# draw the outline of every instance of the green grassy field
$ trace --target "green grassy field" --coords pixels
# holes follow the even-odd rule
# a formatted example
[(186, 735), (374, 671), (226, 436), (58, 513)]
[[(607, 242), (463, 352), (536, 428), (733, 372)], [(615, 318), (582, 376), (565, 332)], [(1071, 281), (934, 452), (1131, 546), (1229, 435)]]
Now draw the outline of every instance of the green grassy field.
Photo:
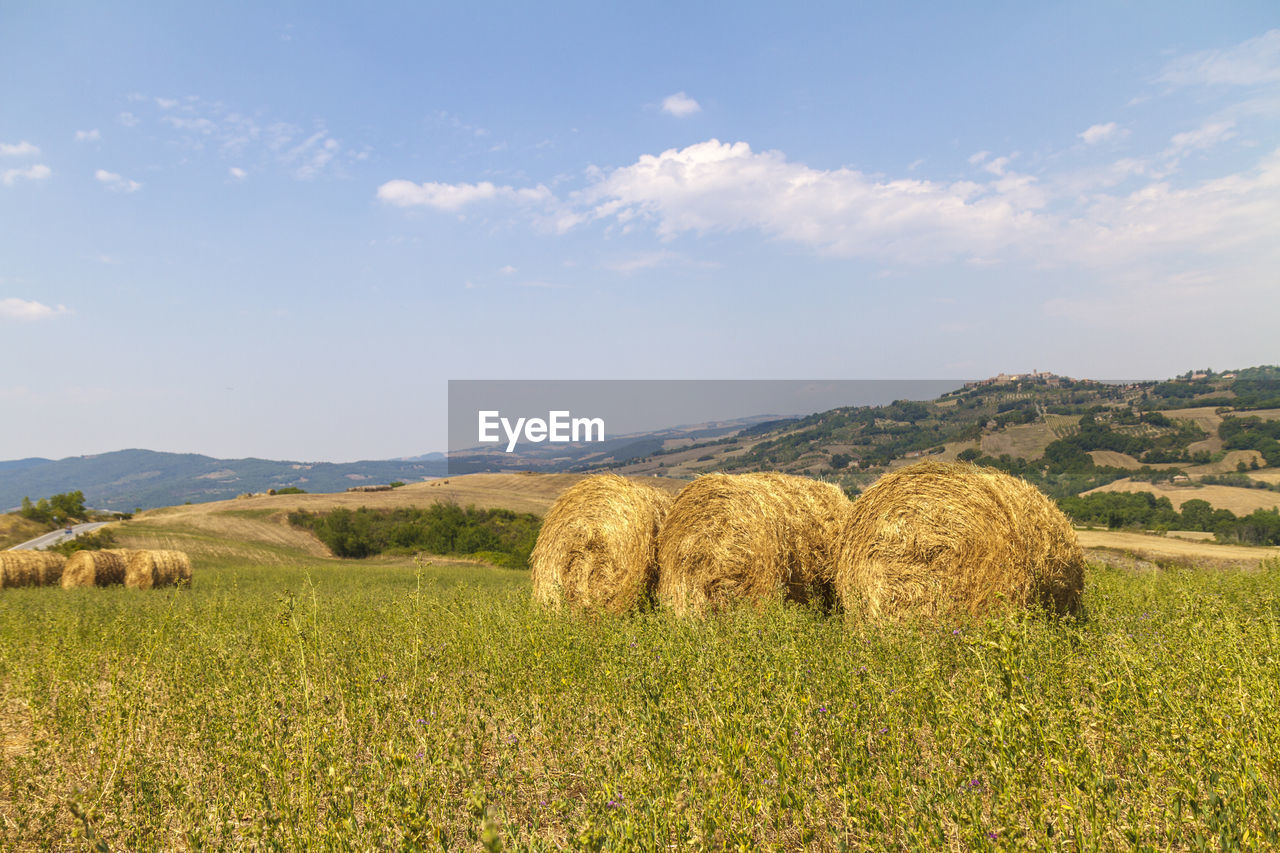
[(1276, 849), (1280, 815), (1280, 563), (1255, 570), (1124, 572), (1099, 567), (1088, 574), (1087, 617), (1078, 622), (1019, 621), (869, 628), (792, 607), (685, 622), (657, 613), (628, 619), (555, 616), (531, 609), (525, 574), (471, 565), (415, 566), (314, 559), (258, 567), (236, 557), (199, 560), (194, 589), (179, 591), (17, 589), (0, 595), (0, 849), (429, 850), (445, 849), (1190, 850)]

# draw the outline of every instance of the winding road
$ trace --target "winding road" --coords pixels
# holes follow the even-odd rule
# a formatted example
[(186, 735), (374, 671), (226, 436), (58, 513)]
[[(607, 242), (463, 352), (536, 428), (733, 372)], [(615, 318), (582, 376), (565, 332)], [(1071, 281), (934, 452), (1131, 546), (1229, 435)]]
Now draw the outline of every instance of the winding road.
[(97, 529), (112, 522), (94, 522), (71, 525), (69, 534), (66, 528), (61, 528), (13, 547), (9, 550), (33, 550), (45, 548), (55, 545), (67, 540), (76, 538), (80, 535)]

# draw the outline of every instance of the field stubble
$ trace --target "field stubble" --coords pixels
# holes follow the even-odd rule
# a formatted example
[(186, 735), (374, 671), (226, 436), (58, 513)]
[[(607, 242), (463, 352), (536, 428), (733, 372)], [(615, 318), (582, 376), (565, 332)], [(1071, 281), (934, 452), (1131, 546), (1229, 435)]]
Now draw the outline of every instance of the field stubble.
[(525, 574), (473, 566), (299, 560), (267, 564), (207, 553), (198, 560), (196, 588), (171, 591), (17, 589), (0, 595), (0, 849), (29, 850), (66, 845), (73, 832), (113, 849), (623, 849), (687, 848), (889, 849), (1270, 849), (1280, 832), (1279, 562), (1253, 570), (1089, 570), (1083, 621), (1001, 620), (872, 628), (792, 606), (687, 621), (656, 612), (633, 618), (547, 614), (532, 606)]

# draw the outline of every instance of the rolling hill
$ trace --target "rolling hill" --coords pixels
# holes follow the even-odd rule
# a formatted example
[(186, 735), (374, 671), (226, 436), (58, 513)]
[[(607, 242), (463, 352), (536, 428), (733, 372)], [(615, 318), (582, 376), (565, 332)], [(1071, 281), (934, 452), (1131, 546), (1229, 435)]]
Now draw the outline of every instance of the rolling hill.
[(1056, 499), (1076, 495), (1127, 479), (1137, 487), (1185, 475), (1192, 486), (1203, 476), (1257, 469), (1261, 483), (1280, 466), (1280, 443), (1260, 425), (1280, 421), (1280, 367), (1257, 367), (1228, 372), (1194, 371), (1168, 381), (1115, 384), (1038, 373), (996, 377), (970, 384), (932, 400), (839, 408), (795, 418), (758, 417), (612, 437), (607, 445), (573, 449), (541, 447), (515, 453), (471, 453), (445, 460), (439, 453), (406, 459), (334, 464), (247, 459), (227, 460), (198, 455), (133, 450), (60, 460), (28, 459), (0, 462), (0, 507), (16, 505), (24, 496), (39, 497), (79, 488), (93, 507), (123, 510), (212, 501), (292, 486), (311, 492), (338, 492), (355, 485), (402, 481), (412, 483), (451, 473), (532, 471), (570, 473), (612, 471), (626, 475), (688, 479), (704, 472), (774, 470), (827, 478), (855, 494), (885, 472), (921, 459), (971, 459), (1027, 478)]

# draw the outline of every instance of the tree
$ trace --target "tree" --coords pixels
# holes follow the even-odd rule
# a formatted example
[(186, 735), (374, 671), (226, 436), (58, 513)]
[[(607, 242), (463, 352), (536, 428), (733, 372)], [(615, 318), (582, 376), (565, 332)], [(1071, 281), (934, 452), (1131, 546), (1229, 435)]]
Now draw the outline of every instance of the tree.
[(1213, 508), (1208, 502), (1200, 499), (1192, 499), (1183, 503), (1181, 508), (1182, 524), (1186, 529), (1201, 531), (1211, 531), (1213, 527)]

